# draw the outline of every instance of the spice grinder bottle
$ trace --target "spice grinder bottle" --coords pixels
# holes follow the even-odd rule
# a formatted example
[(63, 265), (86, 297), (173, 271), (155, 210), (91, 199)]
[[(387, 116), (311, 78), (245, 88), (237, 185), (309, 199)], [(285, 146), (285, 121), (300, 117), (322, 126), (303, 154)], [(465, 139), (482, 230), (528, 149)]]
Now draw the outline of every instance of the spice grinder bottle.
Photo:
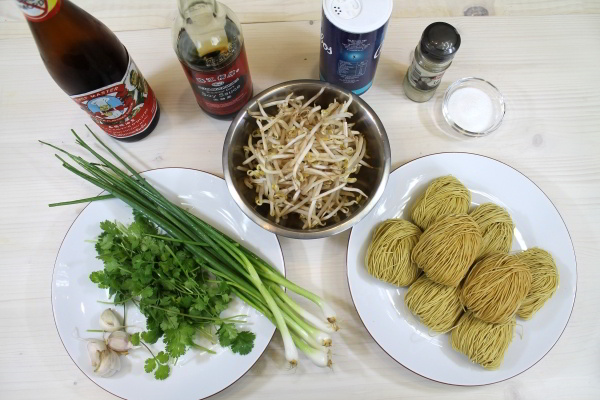
[(436, 90), (440, 83), (444, 73), (449, 67), (453, 59), (461, 44), (461, 38), (459, 33), (452, 25), (442, 22), (436, 22), (429, 25), (423, 32), (421, 39), (414, 52), (414, 58), (405, 76), (403, 84), (405, 93), (408, 98), (416, 102), (425, 102), (432, 98)]

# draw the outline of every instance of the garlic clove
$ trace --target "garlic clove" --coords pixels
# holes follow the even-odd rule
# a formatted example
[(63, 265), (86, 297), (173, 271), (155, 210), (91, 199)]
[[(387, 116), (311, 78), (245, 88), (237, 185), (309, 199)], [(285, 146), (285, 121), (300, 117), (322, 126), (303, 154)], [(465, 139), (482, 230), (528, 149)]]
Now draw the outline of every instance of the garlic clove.
[(112, 350), (121, 353), (126, 353), (128, 350), (134, 348), (130, 341), (130, 335), (123, 331), (113, 331), (108, 337), (106, 341), (107, 346)]
[(100, 363), (98, 367), (94, 372), (102, 377), (109, 377), (113, 375), (120, 370), (121, 365), (120, 362), (120, 358), (118, 354), (110, 349), (106, 349), (100, 353)]
[(88, 354), (93, 368), (94, 368), (94, 373), (100, 365), (101, 359), (101, 353), (107, 350), (107, 347), (104, 341), (99, 340), (95, 339), (89, 339), (87, 345)]
[(102, 312), (99, 322), (103, 329), (107, 331), (112, 332), (119, 330), (123, 328), (121, 318), (113, 309), (109, 308)]

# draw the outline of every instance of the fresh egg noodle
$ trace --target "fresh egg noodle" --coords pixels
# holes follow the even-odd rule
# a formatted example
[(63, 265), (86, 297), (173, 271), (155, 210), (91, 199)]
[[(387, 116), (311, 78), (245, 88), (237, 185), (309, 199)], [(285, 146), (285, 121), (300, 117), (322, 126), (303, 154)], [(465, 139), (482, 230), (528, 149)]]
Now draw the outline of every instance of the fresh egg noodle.
[(451, 214), (439, 218), (422, 234), (419, 241), (412, 251), (412, 258), (432, 281), (448, 286), (457, 287), (470, 268), (479, 252), (482, 239), (479, 227), (472, 217), (466, 214)]
[(463, 312), (463, 308), (458, 295), (458, 289), (433, 282), (424, 275), (421, 275), (409, 288), (404, 298), (404, 302), (410, 311), (419, 318), (422, 323), (434, 332), (443, 333), (451, 330), (456, 324)]
[(472, 312), (467, 312), (460, 319), (456, 328), (452, 330), (450, 341), (453, 348), (458, 351), (466, 355), (471, 361), (491, 370), (496, 369), (501, 365), (506, 351), (512, 340), (516, 323), (514, 315), (506, 323), (500, 324), (490, 324), (475, 317)]
[(512, 342), (517, 316), (529, 320), (556, 291), (559, 283), (559, 274), (553, 258), (547, 251), (535, 247), (515, 255), (510, 255), (515, 225), (508, 211), (493, 203), (483, 203), (467, 214), (471, 200), (469, 190), (453, 176), (447, 175), (433, 180), (411, 209), (412, 222), (394, 218), (383, 222), (375, 230), (365, 258), (368, 272), (378, 279), (400, 286), (410, 285), (403, 299), (407, 307), (430, 330), (437, 333), (451, 332), (452, 347), (486, 369), (496, 369), (502, 364), (506, 350)]
[(390, 219), (380, 224), (376, 229), (374, 233), (373, 238), (367, 250), (365, 261), (369, 274), (380, 280), (399, 286), (407, 286), (413, 283), (417, 278), (421, 271), (411, 259), (411, 252), (421, 236), (421, 230), (416, 226), (408, 221), (400, 219)]
[(531, 288), (517, 312), (518, 316), (527, 320), (531, 318), (555, 292), (559, 283), (559, 276), (557, 268), (553, 258), (547, 251), (539, 248), (532, 248), (516, 255), (523, 263), (529, 267), (532, 277), (532, 283)]
[(469, 191), (459, 180), (452, 176), (448, 175), (437, 178), (430, 183), (423, 194), (416, 200), (411, 212), (411, 216), (414, 223), (424, 230), (428, 228), (437, 218), (450, 214), (466, 214), (469, 209), (471, 201), (471, 196)]
[(530, 290), (532, 281), (532, 275), (529, 268), (518, 256), (496, 253), (481, 260), (472, 268), (462, 286), (460, 295), (462, 303), (476, 317), (488, 323), (506, 323), (511, 320)]
[(483, 203), (470, 213), (471, 216), (479, 226), (481, 230), (483, 239), (479, 254), (477, 258), (479, 259), (496, 252), (507, 253), (511, 250), (514, 225), (509, 213), (503, 208), (493, 203)]

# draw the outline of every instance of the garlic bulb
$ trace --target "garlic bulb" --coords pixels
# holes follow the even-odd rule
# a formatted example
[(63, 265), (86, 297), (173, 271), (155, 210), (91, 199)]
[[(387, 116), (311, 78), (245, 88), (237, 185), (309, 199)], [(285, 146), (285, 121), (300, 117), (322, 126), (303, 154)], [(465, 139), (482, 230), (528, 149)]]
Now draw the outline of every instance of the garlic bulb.
[(112, 332), (119, 330), (123, 328), (122, 324), (122, 320), (116, 312), (110, 308), (108, 308), (102, 312), (99, 322), (103, 329), (107, 331)]
[(100, 353), (100, 363), (94, 371), (97, 374), (103, 377), (109, 377), (119, 371), (121, 366), (120, 362), (120, 358), (118, 354), (110, 349), (106, 349)]
[(113, 331), (108, 337), (106, 341), (107, 346), (112, 350), (121, 353), (126, 353), (128, 350), (134, 348), (129, 339), (130, 335), (123, 331)]
[(107, 347), (104, 341), (93, 339), (89, 339), (87, 345), (88, 354), (91, 361), (92, 366), (95, 372), (100, 365), (101, 359), (101, 353), (107, 351)]

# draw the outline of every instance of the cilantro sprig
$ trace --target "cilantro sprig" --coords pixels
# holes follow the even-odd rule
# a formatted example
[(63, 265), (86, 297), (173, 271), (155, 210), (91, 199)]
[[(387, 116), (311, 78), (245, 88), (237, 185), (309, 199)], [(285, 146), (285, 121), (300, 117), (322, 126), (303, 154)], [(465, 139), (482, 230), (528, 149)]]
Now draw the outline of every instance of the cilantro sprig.
[[(203, 266), (182, 244), (161, 235), (156, 227), (138, 212), (134, 212), (134, 222), (128, 226), (113, 221), (103, 221), (100, 225), (102, 231), (95, 244), (98, 259), (103, 261), (105, 269), (90, 273), (90, 279), (101, 288), (108, 289), (115, 303), (133, 302), (146, 318), (146, 330), (131, 336), (132, 345), (144, 345), (152, 355), (145, 362), (144, 369), (160, 380), (168, 378), (170, 371), (169, 363), (175, 363), (191, 346), (210, 351), (195, 343), (197, 335), (207, 336), (212, 324), (218, 326), (217, 335), (221, 346), (230, 347), (233, 352), (244, 355), (252, 350), (255, 337), (253, 333), (248, 331), (238, 332), (233, 322), (240, 322), (239, 317), (221, 318), (219, 314), (227, 308), (232, 298), (231, 288), (226, 282), (209, 274)], [(162, 338), (165, 344), (165, 351), (154, 355), (147, 345), (155, 343)]]
[(238, 332), (233, 324), (225, 323), (220, 326), (217, 332), (219, 339), (219, 343), (222, 347), (226, 347), (230, 346), (232, 351), (241, 355), (245, 355), (251, 352), (254, 345), (255, 334), (249, 331)]

